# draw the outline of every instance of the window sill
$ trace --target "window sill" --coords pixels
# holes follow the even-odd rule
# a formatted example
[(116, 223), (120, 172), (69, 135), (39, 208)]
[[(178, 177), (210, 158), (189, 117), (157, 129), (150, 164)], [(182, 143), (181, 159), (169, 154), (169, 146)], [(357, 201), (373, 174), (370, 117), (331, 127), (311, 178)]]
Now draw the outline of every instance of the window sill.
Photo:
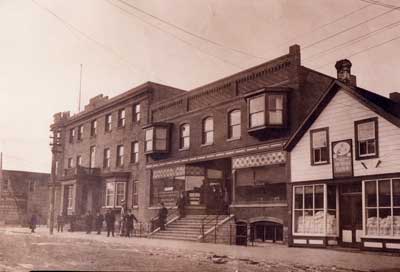
[(236, 137), (234, 138), (230, 138), (225, 141), (229, 142), (241, 140), (241, 137)]
[(331, 163), (328, 161), (326, 162), (318, 162), (320, 163), (311, 162), (312, 167), (313, 166), (328, 165)]
[(356, 156), (356, 160), (359, 161), (371, 159), (379, 158), (379, 155), (377, 154), (373, 155), (371, 155), (363, 156), (358, 155)]
[(214, 145), (214, 143), (204, 143), (206, 144), (201, 144), (200, 147), (206, 147)]

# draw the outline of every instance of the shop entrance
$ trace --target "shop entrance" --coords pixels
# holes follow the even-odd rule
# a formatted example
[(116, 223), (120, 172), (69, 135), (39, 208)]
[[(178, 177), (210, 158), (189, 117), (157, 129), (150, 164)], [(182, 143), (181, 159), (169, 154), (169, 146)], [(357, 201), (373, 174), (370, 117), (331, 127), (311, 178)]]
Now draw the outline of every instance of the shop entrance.
[(340, 198), (340, 229), (341, 245), (349, 247), (360, 247), (361, 243), (362, 227), (362, 201), (361, 184), (351, 184), (349, 185), (341, 185), (340, 190), (341, 191)]

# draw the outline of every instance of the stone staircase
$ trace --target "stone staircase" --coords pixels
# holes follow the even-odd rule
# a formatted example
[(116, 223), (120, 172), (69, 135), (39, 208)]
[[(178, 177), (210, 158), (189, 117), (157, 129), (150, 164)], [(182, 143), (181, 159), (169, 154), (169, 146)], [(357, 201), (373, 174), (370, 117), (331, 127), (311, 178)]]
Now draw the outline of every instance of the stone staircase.
[[(199, 241), (202, 237), (202, 221), (204, 217), (204, 232), (206, 232), (215, 226), (216, 222), (216, 215), (197, 215), (191, 214), (176, 220), (166, 225), (166, 230), (162, 231), (158, 230), (155, 231), (148, 237), (158, 239), (182, 240), (193, 241)], [(218, 215), (218, 222), (222, 221), (229, 217), (228, 215)]]

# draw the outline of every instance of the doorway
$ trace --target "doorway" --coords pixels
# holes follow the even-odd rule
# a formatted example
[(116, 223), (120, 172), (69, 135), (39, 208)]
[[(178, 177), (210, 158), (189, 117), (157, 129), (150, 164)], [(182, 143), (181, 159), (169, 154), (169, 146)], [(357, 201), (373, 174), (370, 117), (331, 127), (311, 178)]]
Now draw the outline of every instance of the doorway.
[(362, 223), (362, 200), (361, 183), (356, 183), (358, 184), (341, 185), (340, 190), (341, 191), (340, 198), (340, 229), (341, 245), (348, 247), (361, 247)]

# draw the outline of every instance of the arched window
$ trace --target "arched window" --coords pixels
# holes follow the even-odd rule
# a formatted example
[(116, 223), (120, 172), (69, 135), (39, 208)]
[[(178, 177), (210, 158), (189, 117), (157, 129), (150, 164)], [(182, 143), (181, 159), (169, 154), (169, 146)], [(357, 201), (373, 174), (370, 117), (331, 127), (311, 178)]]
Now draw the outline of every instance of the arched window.
[(180, 133), (179, 131), (180, 139), (179, 148), (182, 149), (188, 149), (190, 145), (190, 125), (188, 124), (182, 124), (180, 127)]
[(235, 139), (240, 138), (241, 134), (241, 114), (240, 110), (231, 110), (233, 111), (229, 112), (228, 119), (228, 139)]
[(202, 129), (202, 144), (204, 145), (213, 144), (214, 140), (214, 124), (213, 119), (212, 117), (208, 117), (204, 119), (203, 118)]

